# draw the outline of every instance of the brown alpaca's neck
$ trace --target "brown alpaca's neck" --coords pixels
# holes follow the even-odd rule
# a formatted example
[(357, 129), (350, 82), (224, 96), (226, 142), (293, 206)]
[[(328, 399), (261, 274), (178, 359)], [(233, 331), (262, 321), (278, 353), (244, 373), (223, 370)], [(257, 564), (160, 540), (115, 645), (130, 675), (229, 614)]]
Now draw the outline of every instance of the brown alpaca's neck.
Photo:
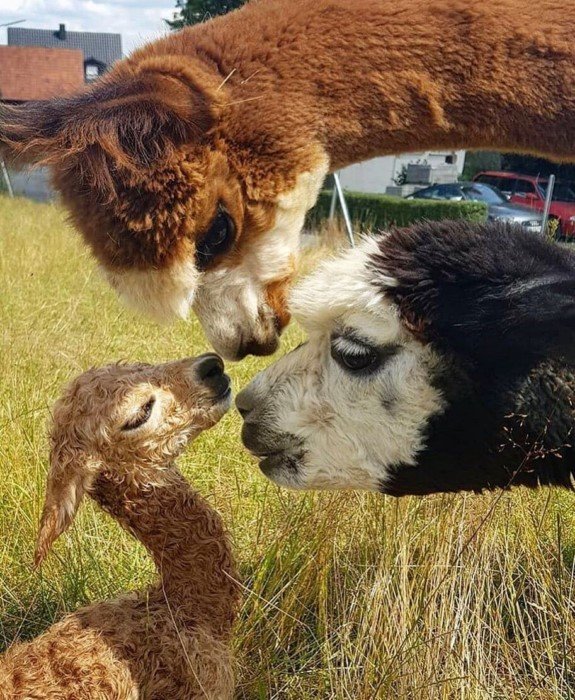
[(225, 635), (229, 632), (235, 616), (239, 593), (235, 568), (229, 540), (220, 517), (198, 493), (191, 489), (184, 477), (174, 467), (160, 473), (161, 483), (153, 486), (130, 479), (123, 479), (115, 472), (105, 472), (100, 474), (93, 487), (91, 495), (98, 504), (144, 545), (154, 559), (160, 578), (159, 588), (171, 605), (192, 622), (201, 621), (210, 625), (218, 634)]
[(305, 149), (305, 143), (319, 145), (328, 153), (331, 170), (377, 155), (432, 149), (482, 148), (539, 153), (566, 159), (575, 156), (575, 5), (562, 3), (528, 3), (523, 0), (435, 0), (267, 0), (248, 4), (240, 10), (165, 40), (164, 50), (194, 53), (229, 78), (226, 85), (234, 111), (228, 121), (238, 143), (248, 143), (258, 122), (257, 145), (270, 143), (277, 156), (283, 148)]

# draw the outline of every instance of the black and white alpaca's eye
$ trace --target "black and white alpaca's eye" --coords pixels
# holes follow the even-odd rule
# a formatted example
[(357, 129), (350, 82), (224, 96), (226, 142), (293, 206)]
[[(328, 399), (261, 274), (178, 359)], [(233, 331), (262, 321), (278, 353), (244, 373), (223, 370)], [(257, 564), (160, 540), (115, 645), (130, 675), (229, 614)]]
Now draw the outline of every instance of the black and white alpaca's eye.
[(374, 367), (378, 360), (378, 356), (376, 352), (366, 346), (359, 345), (341, 338), (337, 338), (332, 342), (331, 351), (331, 356), (340, 366), (347, 370), (354, 372), (364, 371)]
[(149, 419), (152, 413), (153, 408), (156, 401), (156, 399), (153, 395), (147, 402), (143, 404), (133, 417), (123, 425), (121, 429), (124, 431), (134, 430), (144, 425)]
[(386, 359), (397, 353), (398, 348), (394, 346), (383, 348), (374, 347), (354, 337), (344, 336), (339, 335), (332, 338), (331, 347), (331, 356), (342, 368), (350, 372), (360, 374), (368, 374), (375, 371), (380, 368)]
[(235, 226), (231, 216), (220, 204), (207, 232), (196, 244), (196, 264), (199, 269), (205, 269), (211, 262), (215, 258), (228, 250), (234, 242), (235, 234)]
[(340, 363), (346, 368), (353, 371), (357, 371), (366, 369), (374, 365), (377, 361), (377, 354), (370, 352), (365, 353), (360, 353), (356, 354), (348, 353), (340, 353), (337, 358)]

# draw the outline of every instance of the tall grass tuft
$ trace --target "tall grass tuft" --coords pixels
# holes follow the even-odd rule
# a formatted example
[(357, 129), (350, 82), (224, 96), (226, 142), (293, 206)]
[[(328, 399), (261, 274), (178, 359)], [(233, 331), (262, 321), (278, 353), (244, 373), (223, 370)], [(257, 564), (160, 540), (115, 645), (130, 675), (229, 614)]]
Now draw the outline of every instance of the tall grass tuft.
[[(186, 474), (222, 513), (231, 530), (245, 588), (245, 600), (235, 639), (239, 669), (238, 698), (291, 700), (399, 698), (413, 700), (566, 699), (575, 695), (575, 594), (574, 590), (575, 516), (573, 496), (557, 490), (394, 499), (373, 494), (345, 493), (297, 494), (278, 489), (261, 476), (254, 461), (239, 447), (240, 418), (233, 412), (197, 441), (181, 463)], [(143, 550), (112, 521), (86, 504), (70, 534), (63, 537), (40, 572), (32, 571), (32, 551), (47, 466), (45, 425), (51, 404), (68, 378), (92, 365), (119, 359), (158, 361), (199, 353), (209, 348), (196, 321), (160, 328), (125, 311), (105, 285), (58, 207), (0, 198), (0, 312), (2, 340), (0, 371), (0, 651), (15, 640), (31, 638), (67, 611), (87, 602), (146, 584), (152, 568)], [(236, 390), (271, 360), (250, 358), (229, 367)], [(302, 332), (293, 326), (283, 338), (282, 353), (302, 341)], [(317, 247), (306, 255), (306, 269), (330, 252), (331, 246)]]

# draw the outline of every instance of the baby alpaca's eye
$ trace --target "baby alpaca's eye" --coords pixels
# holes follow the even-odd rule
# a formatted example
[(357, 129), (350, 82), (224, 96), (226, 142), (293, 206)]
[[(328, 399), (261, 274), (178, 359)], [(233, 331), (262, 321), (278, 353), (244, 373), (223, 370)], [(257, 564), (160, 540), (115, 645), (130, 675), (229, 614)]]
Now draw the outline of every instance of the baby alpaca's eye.
[(133, 417), (123, 425), (121, 429), (124, 431), (128, 431), (133, 430), (142, 426), (149, 420), (156, 400), (155, 396), (152, 396), (147, 402), (143, 404)]

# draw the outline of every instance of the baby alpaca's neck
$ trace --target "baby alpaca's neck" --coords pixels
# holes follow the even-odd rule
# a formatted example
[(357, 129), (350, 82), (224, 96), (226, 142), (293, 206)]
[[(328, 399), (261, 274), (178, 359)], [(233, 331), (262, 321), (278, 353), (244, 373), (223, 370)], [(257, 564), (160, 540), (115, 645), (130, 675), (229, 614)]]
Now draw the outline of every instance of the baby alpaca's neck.
[(223, 636), (228, 634), (234, 619), (239, 597), (239, 587), (229, 540), (220, 517), (197, 492), (191, 489), (188, 483), (174, 466), (159, 473), (159, 483), (152, 484), (122, 477), (115, 472), (102, 472), (94, 483), (91, 495), (98, 504), (144, 545), (153, 557), (161, 580), (158, 586), (179, 615), (188, 618), (190, 623), (201, 622), (210, 625), (214, 632)]

